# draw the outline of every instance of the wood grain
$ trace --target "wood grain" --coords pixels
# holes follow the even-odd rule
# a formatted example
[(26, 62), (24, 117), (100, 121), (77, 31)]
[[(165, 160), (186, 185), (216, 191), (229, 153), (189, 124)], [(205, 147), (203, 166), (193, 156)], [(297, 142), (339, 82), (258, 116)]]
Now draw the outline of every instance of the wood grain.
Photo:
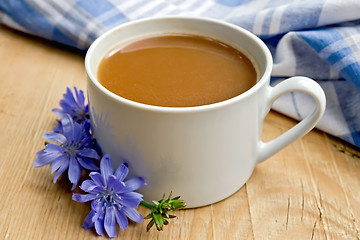
[[(131, 223), (128, 229), (118, 232), (118, 239), (360, 239), (360, 154), (358, 150), (320, 131), (313, 130), (303, 138), (295, 142), (266, 161), (257, 165), (253, 174), (247, 183), (236, 193), (227, 199), (206, 207), (179, 211), (177, 219), (172, 220), (163, 232), (151, 231), (147, 233), (145, 229), (147, 222), (140, 224)], [(101, 239), (91, 229), (87, 231), (81, 227), (83, 221), (89, 210), (89, 205), (72, 201), (68, 184), (63, 179), (53, 185), (49, 167), (35, 168), (32, 163), (36, 152), (43, 148), (42, 134), (53, 129), (56, 117), (50, 110), (58, 106), (58, 102), (65, 90), (66, 86), (76, 86), (81, 89), (86, 89), (86, 76), (83, 64), (84, 53), (17, 32), (0, 26), (0, 56), (1, 60), (0, 75), (0, 157), (0, 239)], [(262, 138), (269, 141), (293, 126), (297, 122), (271, 111), (265, 120)], [(148, 211), (139, 206), (139, 210), (144, 216)]]

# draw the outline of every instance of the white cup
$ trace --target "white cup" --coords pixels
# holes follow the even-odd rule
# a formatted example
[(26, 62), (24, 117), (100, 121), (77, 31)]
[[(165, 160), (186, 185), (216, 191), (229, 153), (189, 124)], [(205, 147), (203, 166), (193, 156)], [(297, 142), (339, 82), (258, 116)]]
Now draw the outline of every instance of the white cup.
[[(324, 92), (316, 82), (306, 77), (294, 77), (286, 80), (274, 87), (269, 86), (272, 64), (272, 57), (266, 45), (253, 34), (237, 26), (217, 20), (191, 17), (163, 17), (145, 19), (126, 23), (103, 34), (91, 45), (86, 55), (85, 65), (88, 76), (88, 94), (93, 132), (104, 153), (111, 154), (115, 167), (126, 160), (133, 176), (141, 176), (146, 179), (147, 185), (139, 189), (145, 200), (159, 200), (164, 193), (168, 194), (172, 191), (174, 195), (180, 195), (186, 201), (189, 208), (211, 204), (226, 198), (241, 188), (251, 175), (256, 164), (267, 158), (312, 129), (322, 116), (326, 103)], [(253, 60), (259, 71), (259, 80), (253, 87), (244, 93), (228, 100), (212, 104), (193, 107), (164, 107), (147, 105), (122, 98), (103, 87), (97, 80), (97, 70), (100, 62), (107, 53), (123, 44), (163, 33), (185, 33), (208, 37), (218, 40), (238, 49)], [(316, 103), (314, 111), (294, 127), (270, 142), (264, 142), (260, 140), (263, 122), (273, 103), (279, 96), (292, 91), (302, 91), (312, 96)]]

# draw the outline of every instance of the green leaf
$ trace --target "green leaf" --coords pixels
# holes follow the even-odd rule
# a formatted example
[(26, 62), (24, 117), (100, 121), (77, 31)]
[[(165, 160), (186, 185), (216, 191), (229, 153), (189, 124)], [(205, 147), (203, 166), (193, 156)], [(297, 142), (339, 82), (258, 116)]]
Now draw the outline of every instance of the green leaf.
[(155, 222), (156, 227), (158, 231), (162, 231), (163, 229), (163, 219), (161, 215), (161, 214), (154, 212), (153, 214), (153, 218)]
[(151, 220), (148, 224), (146, 230), (147, 228), (147, 233), (149, 231), (154, 224), (155, 223), (153, 219), (151, 219)]
[(144, 218), (144, 219), (148, 219), (152, 218), (152, 214), (150, 213), (145, 217)]
[(178, 197), (175, 197), (171, 200), (176, 200), (180, 199), (180, 196), (176, 196)]
[(167, 209), (164, 209), (164, 213), (163, 213), (168, 219), (169, 217), (169, 215)]
[(187, 206), (186, 205), (185, 201), (181, 200), (175, 200), (173, 203), (172, 211), (173, 210), (178, 210), (183, 208)]
[(168, 199), (171, 199), (172, 194), (172, 190), (169, 195)]

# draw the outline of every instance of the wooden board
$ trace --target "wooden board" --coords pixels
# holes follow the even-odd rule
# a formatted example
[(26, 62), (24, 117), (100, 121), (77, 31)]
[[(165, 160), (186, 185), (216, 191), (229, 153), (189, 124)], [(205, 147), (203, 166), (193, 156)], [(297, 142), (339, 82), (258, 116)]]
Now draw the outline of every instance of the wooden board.
[[(118, 239), (360, 239), (360, 153), (352, 147), (320, 131), (313, 130), (303, 138), (297, 141), (262, 163), (257, 165), (253, 174), (247, 183), (236, 193), (224, 201), (202, 208), (179, 211), (177, 219), (172, 220), (162, 233), (152, 230), (147, 233), (145, 229), (147, 221), (140, 224), (132, 224), (124, 231), (117, 229)], [(52, 129), (55, 124), (56, 116), (51, 112), (52, 108), (58, 107), (58, 102), (65, 90), (66, 86), (76, 86), (81, 89), (86, 89), (86, 76), (83, 64), (85, 55), (77, 51), (11, 30), (5, 27), (0, 27), (0, 147), (0, 239), (102, 239), (91, 230), (87, 231), (80, 226), (89, 211), (89, 205), (73, 202), (69, 188), (64, 179), (53, 185), (49, 167), (36, 168), (32, 165), (36, 152), (43, 148), (42, 134)], [(277, 113), (271, 112), (264, 121), (263, 140), (269, 140), (289, 129), (297, 122)], [(144, 215), (148, 212), (145, 208), (139, 206), (139, 211)]]

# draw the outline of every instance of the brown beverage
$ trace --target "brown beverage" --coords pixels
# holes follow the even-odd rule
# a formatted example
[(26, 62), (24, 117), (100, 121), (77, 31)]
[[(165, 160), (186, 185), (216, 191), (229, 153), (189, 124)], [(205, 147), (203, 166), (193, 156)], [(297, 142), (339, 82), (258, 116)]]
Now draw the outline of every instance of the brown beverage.
[(205, 105), (223, 101), (241, 94), (256, 84), (257, 78), (257, 73), (251, 61), (242, 53), (230, 46), (212, 39), (193, 35), (169, 34), (143, 39), (129, 44), (108, 54), (100, 63), (98, 71), (98, 80), (107, 89), (120, 96), (133, 101), (156, 106), (175, 107), (187, 107)]

